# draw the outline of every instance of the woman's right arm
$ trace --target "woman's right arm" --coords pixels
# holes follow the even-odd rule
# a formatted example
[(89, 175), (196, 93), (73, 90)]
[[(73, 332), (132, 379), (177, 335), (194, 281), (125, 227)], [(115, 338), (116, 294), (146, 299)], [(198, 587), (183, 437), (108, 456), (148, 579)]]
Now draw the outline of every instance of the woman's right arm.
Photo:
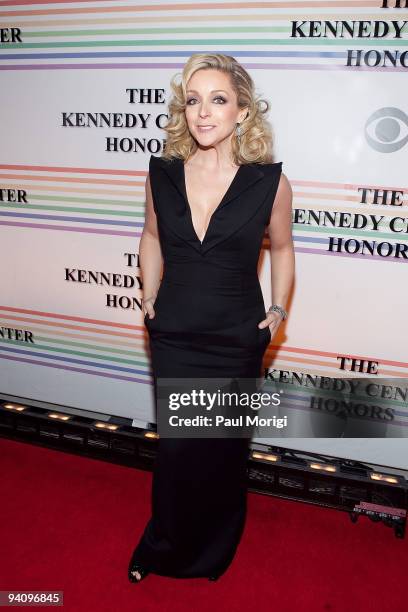
[(157, 223), (157, 219), (153, 204), (153, 199), (150, 182), (150, 178), (148, 173), (146, 180), (145, 187), (146, 200), (145, 221), (139, 246), (139, 258), (143, 288), (143, 305), (150, 318), (154, 318), (154, 310), (153, 305), (160, 285), (161, 279), (163, 259), (159, 238)]

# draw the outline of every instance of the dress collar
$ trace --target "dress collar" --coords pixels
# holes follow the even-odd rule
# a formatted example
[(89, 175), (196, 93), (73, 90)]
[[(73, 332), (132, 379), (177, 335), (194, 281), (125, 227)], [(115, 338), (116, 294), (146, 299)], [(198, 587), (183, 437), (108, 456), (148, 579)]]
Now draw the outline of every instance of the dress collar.
[[(201, 243), (193, 227), (190, 207), (188, 201), (185, 184), (184, 160), (177, 158), (169, 160), (151, 155), (151, 162), (163, 169), (180, 196), (183, 204), (182, 211), (177, 204), (173, 207), (165, 206), (163, 212), (165, 221), (178, 236), (185, 240), (199, 252), (203, 254), (227, 237), (252, 216), (262, 201), (258, 202), (258, 198), (254, 201), (249, 198), (242, 198), (236, 202), (237, 198), (263, 179), (267, 174), (260, 164), (249, 163), (241, 165), (219, 204), (213, 213), (206, 233)], [(226, 207), (233, 202), (237, 205), (230, 211)]]

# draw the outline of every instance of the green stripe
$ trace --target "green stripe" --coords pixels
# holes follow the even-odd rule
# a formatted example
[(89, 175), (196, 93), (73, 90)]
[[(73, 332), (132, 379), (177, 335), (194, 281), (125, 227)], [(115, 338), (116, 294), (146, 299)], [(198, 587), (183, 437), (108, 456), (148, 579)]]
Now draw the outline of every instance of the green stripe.
[(59, 36), (81, 36), (104, 35), (130, 35), (135, 34), (139, 35), (162, 34), (179, 34), (208, 33), (215, 32), (222, 33), (281, 32), (286, 32), (292, 29), (287, 26), (232, 26), (228, 27), (196, 26), (183, 27), (171, 27), (165, 28), (161, 27), (123, 28), (101, 29), (75, 30), (37, 31), (32, 31), (24, 32), (24, 37)]
[(133, 350), (127, 350), (123, 348), (114, 348), (109, 346), (103, 345), (97, 346), (93, 344), (82, 342), (64, 340), (52, 337), (42, 336), (36, 334), (35, 338), (43, 342), (47, 342), (56, 344), (61, 345), (71, 346), (99, 351), (104, 352), (102, 351), (116, 353), (122, 355), (131, 355), (140, 357), (144, 357), (147, 353)]
[(374, 46), (379, 46), (385, 43), (389, 46), (404, 46), (408, 44), (408, 40), (375, 39), (371, 40), (363, 39), (311, 39), (307, 38), (275, 39), (232, 39), (224, 38), (222, 39), (185, 39), (181, 40), (173, 39), (160, 40), (156, 39), (105, 41), (56, 42), (52, 43), (19, 43), (3, 45), (2, 48), (8, 51), (11, 49), (34, 49), (84, 47), (117, 47), (121, 46), (132, 47), (148, 47), (149, 45), (157, 47), (164, 46), (190, 46), (197, 47), (197, 45), (212, 46), (218, 47), (228, 45), (252, 45), (256, 46), (265, 45), (293, 45), (319, 46), (323, 45), (338, 46), (345, 46), (349, 47), (353, 45)]
[(107, 215), (123, 217), (145, 217), (145, 212), (119, 211), (100, 209), (73, 207), (54, 206), (30, 205), (23, 204), (25, 205), (7, 205), (7, 208), (18, 210), (21, 212), (33, 210), (53, 211), (68, 212), (76, 212), (88, 214), (103, 215)]
[[(135, 200), (118, 200), (106, 199), (102, 200), (98, 198), (70, 197), (62, 196), (58, 196), (36, 195), (30, 194), (30, 199), (38, 201), (47, 201), (70, 202), (87, 203), (91, 204), (104, 205), (119, 205), (137, 207), (144, 208), (146, 203)], [(5, 204), (3, 201), (3, 205)]]
[[(314, 226), (308, 226), (296, 223), (292, 223), (293, 231), (297, 235), (302, 232), (306, 232), (324, 234), (347, 235), (363, 237), (375, 237), (384, 238), (401, 241), (408, 240), (405, 236), (405, 233), (381, 232), (373, 230), (362, 231), (361, 229), (347, 228), (337, 228)], [(54, 206), (30, 205), (7, 205), (7, 207), (21, 212), (35, 210), (65, 212), (72, 212), (83, 213), (89, 215), (105, 215), (116, 217), (145, 218), (145, 211), (137, 212), (87, 208)]]
[[(107, 360), (118, 363), (132, 365), (146, 365), (147, 360), (142, 361), (140, 360), (124, 359), (112, 356), (103, 356), (93, 353), (78, 351), (51, 347), (46, 345), (36, 344), (35, 343), (35, 347), (29, 347), (34, 349), (42, 350), (53, 353), (62, 353), (64, 354), (90, 358), (98, 360)], [(0, 339), (1, 344), (13, 345), (21, 347), (21, 343), (20, 341)], [(92, 347), (93, 349), (96, 347)]]
[[(385, 238), (401, 241), (401, 236), (404, 232), (400, 234), (392, 232), (381, 232), (373, 230), (365, 230), (350, 228), (334, 228), (303, 226), (300, 224), (293, 223), (294, 232), (297, 236), (300, 232), (309, 232), (327, 234), (327, 233), (341, 235), (363, 236)], [(404, 240), (407, 238), (402, 238), (402, 242)]]
[[(63, 37), (69, 36), (76, 37), (80, 36), (111, 35), (135, 35), (176, 34), (185, 34), (190, 35), (194, 33), (218, 33), (222, 34), (233, 33), (289, 33), (293, 30), (291, 25), (253, 26), (223, 26), (219, 27), (208, 25), (207, 26), (169, 27), (156, 27), (96, 29), (76, 30), (24, 31), (24, 37), (50, 37), (48, 36)], [(264, 15), (259, 15), (260, 20), (264, 18)], [(307, 23), (304, 31), (307, 32)], [(304, 21), (302, 18), (296, 21)], [(391, 19), (387, 23), (391, 24)]]

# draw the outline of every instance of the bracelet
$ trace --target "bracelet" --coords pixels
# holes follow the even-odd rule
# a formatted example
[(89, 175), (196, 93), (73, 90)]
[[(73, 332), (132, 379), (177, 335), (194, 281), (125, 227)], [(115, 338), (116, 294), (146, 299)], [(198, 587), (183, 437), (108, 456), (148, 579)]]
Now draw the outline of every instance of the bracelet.
[(279, 313), (281, 315), (282, 319), (283, 320), (287, 318), (287, 314), (286, 310), (282, 307), (276, 304), (272, 304), (268, 310), (268, 312), (272, 312), (275, 311)]

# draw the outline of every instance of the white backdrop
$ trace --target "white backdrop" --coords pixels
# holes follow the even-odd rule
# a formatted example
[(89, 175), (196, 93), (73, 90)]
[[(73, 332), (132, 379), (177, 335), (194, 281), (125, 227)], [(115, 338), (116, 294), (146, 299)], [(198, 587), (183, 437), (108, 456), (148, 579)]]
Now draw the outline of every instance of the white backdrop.
[[(294, 190), (294, 236), (296, 251), (296, 283), (288, 306), (289, 317), (271, 344), (265, 359), (265, 368), (313, 376), (350, 377), (356, 373), (339, 369), (339, 357), (376, 361), (379, 376), (407, 378), (406, 330), (406, 256), (395, 257), (395, 245), (407, 245), (406, 131), (406, 67), (346, 66), (348, 49), (405, 51), (407, 44), (407, 28), (399, 38), (291, 37), (293, 21), (330, 20), (403, 21), (404, 10), (356, 9), (326, 6), (307, 10), (293, 2), (282, 8), (220, 8), (215, 1), (212, 10), (189, 5), (183, 11), (162, 0), (154, 12), (136, 2), (121, 2), (129, 11), (119, 11), (117, 2), (77, 3), (0, 7), (1, 27), (18, 27), (22, 43), (4, 42), (0, 48), (2, 116), (0, 150), (0, 245), (1, 277), (0, 322), (0, 393), (133, 419), (139, 424), (154, 420), (151, 375), (146, 332), (142, 319), (138, 246), (144, 218), (144, 183), (150, 154), (159, 155), (165, 134), (160, 128), (170, 95), (169, 81), (193, 52), (221, 51), (238, 58), (252, 75), (258, 93), (271, 102), (270, 120), (275, 134), (275, 161), (281, 161)], [(288, 439), (284, 445), (408, 468), (405, 440), (340, 440)], [(391, 244), (391, 256), (329, 252), (330, 239)], [(269, 247), (266, 239), (260, 263), (260, 276), (266, 304), (271, 303)], [(113, 113), (122, 121), (127, 112), (135, 117), (135, 127), (114, 127)], [(105, 127), (84, 126), (89, 114), (100, 122), (103, 112), (113, 125)], [(390, 191), (385, 206), (372, 201), (374, 189)], [(143, 90), (145, 98), (132, 104), (128, 89)], [(399, 191), (400, 205), (390, 205), (391, 192)], [(392, 231), (390, 221), (399, 216), (401, 232)], [(367, 224), (361, 229), (348, 228), (357, 218)], [(370, 122), (374, 113), (386, 108), (383, 119)], [(335, 214), (335, 226), (323, 218), (323, 212)], [(338, 225), (340, 213), (349, 213), (343, 228)], [(108, 140), (117, 142), (118, 151), (107, 151)], [(368, 200), (362, 202), (361, 189), (370, 189)], [(135, 285), (123, 288), (124, 278), (132, 279)], [(320, 212), (319, 223), (307, 217)], [(24, 330), (21, 339), (15, 337), (15, 330)], [(371, 214), (381, 223), (373, 227)], [(368, 141), (367, 131), (377, 144)], [(17, 189), (24, 196), (19, 203)]]

